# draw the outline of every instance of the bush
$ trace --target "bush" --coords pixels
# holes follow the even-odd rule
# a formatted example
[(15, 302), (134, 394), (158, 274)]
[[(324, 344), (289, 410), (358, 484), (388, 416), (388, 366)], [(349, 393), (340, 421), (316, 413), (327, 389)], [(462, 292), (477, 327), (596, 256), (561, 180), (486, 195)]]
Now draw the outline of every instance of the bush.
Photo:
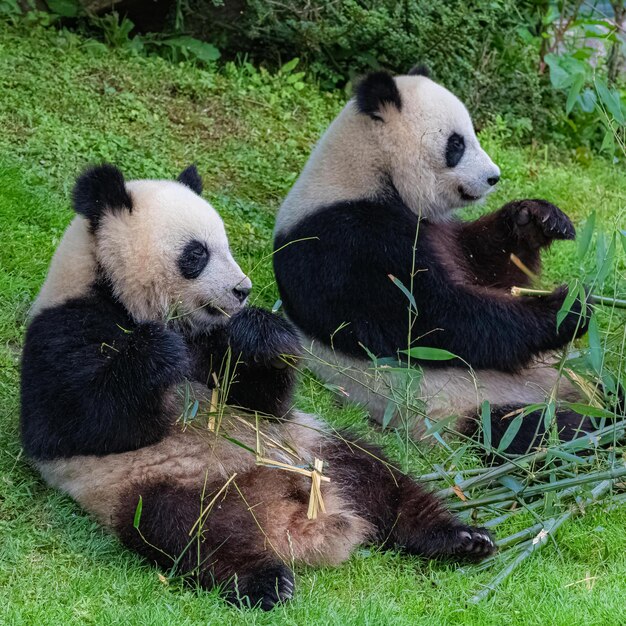
[(424, 62), (431, 68), (433, 76), (455, 92), (466, 102), (479, 121), (485, 122), (497, 111), (520, 130), (530, 130), (545, 118), (543, 104), (547, 81), (538, 75), (539, 51), (535, 41), (530, 41), (519, 34), (523, 26), (526, 33), (529, 22), (541, 24), (539, 3), (529, 0), (450, 0), (443, 2), (428, 0), (296, 0), (286, 3), (262, 0), (227, 0), (220, 7), (212, 0), (189, 0), (186, 25), (196, 36), (214, 43), (230, 57), (244, 51), (255, 59), (277, 65), (294, 57), (300, 57), (326, 88), (344, 84), (356, 75), (375, 68), (383, 67), (398, 73), (404, 73), (417, 62)]

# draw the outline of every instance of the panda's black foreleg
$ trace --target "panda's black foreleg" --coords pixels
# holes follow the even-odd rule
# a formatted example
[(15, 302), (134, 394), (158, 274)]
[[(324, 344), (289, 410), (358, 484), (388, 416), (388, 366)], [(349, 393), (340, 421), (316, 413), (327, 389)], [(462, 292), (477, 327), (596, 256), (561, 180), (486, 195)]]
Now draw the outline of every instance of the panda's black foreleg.
[[(224, 484), (215, 483), (201, 487), (185, 487), (167, 482), (150, 482), (130, 486), (121, 496), (114, 517), (114, 529), (125, 545), (172, 575), (180, 576), (188, 583), (209, 590), (218, 586), (228, 601), (239, 606), (257, 607), (268, 610), (292, 597), (294, 590), (294, 576), (292, 571), (266, 544), (266, 540), (247, 504), (232, 486), (221, 494)], [(217, 493), (219, 497), (213, 506), (208, 506)]]
[(228, 328), (228, 340), (234, 361), (233, 376), (230, 382), (228, 403), (267, 415), (280, 417), (286, 414), (292, 406), (292, 398), (297, 379), (297, 373), (294, 366), (300, 353), (300, 342), (297, 334), (291, 323), (278, 315), (256, 307), (247, 307), (234, 316)]
[(136, 449), (159, 441), (167, 432), (175, 417), (173, 407), (169, 406), (167, 393), (170, 388), (183, 380), (187, 370), (188, 358), (184, 338), (155, 322), (135, 324), (107, 299), (86, 298), (71, 301), (65, 305), (45, 310), (34, 319), (27, 332), (23, 357), (22, 380), (22, 437), (26, 451), (35, 458), (49, 458), (82, 454), (105, 454)]
[(329, 462), (328, 476), (342, 487), (342, 492), (349, 497), (356, 512), (373, 524), (377, 532), (377, 541), (384, 546), (397, 548), (409, 553), (429, 558), (478, 561), (492, 554), (497, 548), (488, 530), (465, 525), (452, 514), (439, 499), (410, 477), (391, 467), (380, 450), (359, 441), (348, 443), (349, 437), (332, 441), (322, 453)]
[(511, 260), (512, 253), (533, 273), (538, 274), (541, 268), (540, 250), (556, 239), (574, 239), (575, 230), (570, 220), (558, 207), (544, 200), (521, 200), (508, 203), (496, 212), (484, 216), (475, 221), (462, 223), (459, 234), (459, 239), (472, 273), (478, 284), (494, 287), (507, 288), (514, 286), (523, 286), (529, 283), (530, 277)]

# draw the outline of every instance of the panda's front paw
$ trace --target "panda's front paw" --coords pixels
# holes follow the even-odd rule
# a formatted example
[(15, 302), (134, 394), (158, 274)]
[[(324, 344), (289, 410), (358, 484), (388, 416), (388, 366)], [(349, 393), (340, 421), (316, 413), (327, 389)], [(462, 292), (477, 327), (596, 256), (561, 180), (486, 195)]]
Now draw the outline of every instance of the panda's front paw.
[(294, 362), (300, 353), (300, 342), (297, 334), (292, 324), (283, 318), (266, 310), (254, 307), (246, 307), (233, 317), (230, 324), (229, 343), (235, 355), (240, 357), (248, 364), (270, 365), (278, 368), (287, 366), (290, 361)]
[(554, 239), (567, 240), (573, 240), (577, 234), (569, 217), (556, 206), (544, 200), (536, 199), (528, 199), (509, 203), (505, 208), (510, 220), (511, 226), (518, 239), (528, 244), (533, 250), (550, 244)]
[(146, 322), (139, 324), (133, 331), (127, 331), (129, 335), (125, 355), (131, 360), (130, 364), (134, 370), (142, 372), (149, 377), (152, 386), (168, 386), (181, 382), (188, 373), (190, 359), (189, 354), (184, 338), (178, 333), (169, 329), (163, 324), (159, 322)]

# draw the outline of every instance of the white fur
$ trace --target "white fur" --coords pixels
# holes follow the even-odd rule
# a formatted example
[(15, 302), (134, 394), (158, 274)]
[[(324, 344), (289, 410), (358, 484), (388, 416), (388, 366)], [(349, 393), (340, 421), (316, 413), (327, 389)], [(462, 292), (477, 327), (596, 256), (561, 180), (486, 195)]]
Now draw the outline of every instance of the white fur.
[(402, 372), (386, 371), (385, 367), (375, 367), (371, 362), (342, 355), (317, 341), (307, 338), (303, 341), (305, 348), (305, 362), (307, 367), (328, 383), (340, 387), (340, 396), (347, 401), (362, 405), (376, 422), (382, 423), (389, 402), (393, 400), (401, 409), (394, 412), (390, 426), (400, 426), (407, 422), (414, 437), (420, 437), (424, 431), (423, 417), (438, 420), (454, 415), (462, 419), (476, 415), (482, 402), (487, 399), (492, 406), (505, 405), (525, 406), (531, 404), (545, 402), (553, 392), (556, 397), (571, 401), (579, 400), (581, 392), (562, 376), (549, 360), (538, 362), (516, 374), (505, 373), (494, 370), (483, 370), (472, 372), (461, 367), (422, 368), (422, 376), (415, 372), (413, 386)]
[[(358, 111), (354, 100), (349, 101), (318, 143), (304, 169), (280, 209), (276, 220), (276, 232), (286, 232), (304, 217), (324, 206), (338, 201), (371, 198), (379, 194), (385, 173), (391, 175), (394, 184), (407, 206), (417, 214), (433, 219), (444, 219), (453, 210), (467, 204), (460, 196), (459, 187), (479, 200), (493, 188), (486, 180), (499, 176), (500, 171), (481, 147), (475, 134), (470, 116), (462, 102), (446, 89), (424, 76), (401, 76), (395, 78), (402, 101), (401, 111), (392, 105), (385, 106), (379, 115), (383, 121), (376, 121)], [(448, 137), (455, 132), (463, 136), (466, 146), (464, 155), (456, 167), (447, 168), (445, 156)]]
[[(154, 180), (137, 180), (125, 183), (133, 204), (132, 212), (122, 209), (105, 213), (95, 234), (90, 233), (88, 221), (79, 215), (70, 224), (53, 258), (45, 283), (31, 311), (32, 316), (47, 307), (61, 304), (71, 298), (84, 296), (96, 277), (98, 262), (111, 280), (115, 293), (136, 321), (175, 318), (178, 322), (198, 329), (224, 321), (243, 306), (233, 292), (233, 288), (249, 288), (251, 284), (232, 256), (222, 220), (212, 206), (184, 185), (174, 181)], [(178, 270), (177, 259), (185, 245), (190, 239), (197, 239), (205, 243), (210, 254), (209, 263), (197, 279), (184, 279)], [(222, 311), (218, 316), (206, 312), (207, 305)]]

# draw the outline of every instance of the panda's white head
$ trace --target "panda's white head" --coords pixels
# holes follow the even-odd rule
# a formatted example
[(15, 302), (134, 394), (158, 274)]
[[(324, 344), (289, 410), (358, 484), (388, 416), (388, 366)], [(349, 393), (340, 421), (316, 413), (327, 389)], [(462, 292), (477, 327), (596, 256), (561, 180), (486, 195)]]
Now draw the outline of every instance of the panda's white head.
[(125, 181), (119, 168), (105, 164), (88, 169), (78, 179), (73, 192), (74, 205), (93, 241), (93, 257), (97, 271), (110, 285), (115, 295), (137, 321), (174, 318), (194, 329), (203, 328), (224, 322), (243, 306), (252, 285), (233, 258), (222, 220), (210, 204), (201, 198), (202, 182), (194, 166), (187, 168), (176, 181), (156, 180)]
[(375, 197), (392, 183), (405, 204), (414, 212), (432, 220), (445, 219), (453, 210), (484, 198), (499, 180), (500, 171), (482, 148), (476, 136), (471, 118), (464, 104), (448, 90), (431, 80), (422, 68), (416, 68), (407, 75), (394, 77), (385, 72), (374, 72), (364, 77), (355, 89), (355, 95), (332, 124), (316, 148), (279, 214), (277, 230), (285, 230), (302, 216), (313, 211), (314, 207), (339, 201)]

